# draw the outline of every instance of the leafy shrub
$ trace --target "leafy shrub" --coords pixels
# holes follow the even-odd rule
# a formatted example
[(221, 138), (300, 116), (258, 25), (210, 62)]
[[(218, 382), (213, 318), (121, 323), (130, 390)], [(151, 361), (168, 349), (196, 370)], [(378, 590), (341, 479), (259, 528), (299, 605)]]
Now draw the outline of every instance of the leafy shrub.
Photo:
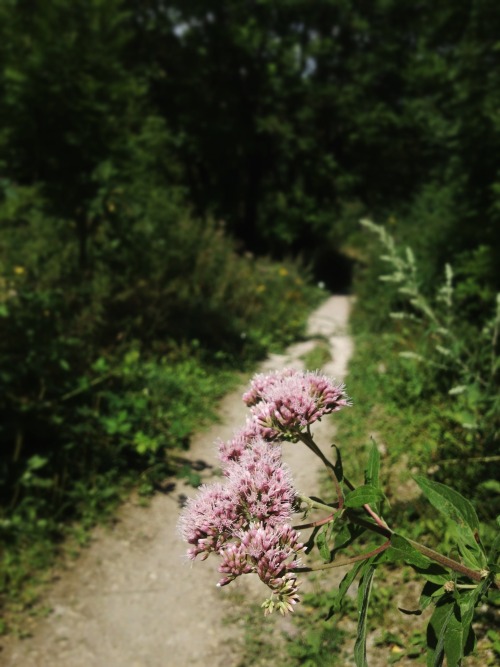
[[(372, 354), (384, 372), (371, 374), (378, 386), (376, 391), (384, 397), (382, 408), (385, 414), (392, 409), (399, 420), (414, 421), (420, 425), (427, 424), (422, 434), (409, 437), (416, 445), (416, 452), (424, 450), (438, 462), (436, 472), (439, 478), (449, 480), (460, 463), (464, 470), (455, 486), (466, 492), (471, 485), (475, 490), (475, 496), (486, 513), (494, 515), (496, 503), (489, 500), (489, 507), (482, 506), (482, 500), (489, 498), (482, 485), (490, 485), (491, 465), (499, 457), (499, 381), (498, 334), (500, 327), (500, 297), (489, 299), (490, 314), (476, 312), (473, 318), (467, 319), (463, 299), (468, 290), (464, 285), (463, 274), (456, 280), (451, 266), (447, 265), (444, 280), (427, 296), (423, 292), (420, 266), (410, 248), (400, 251), (392, 236), (382, 227), (365, 220), (362, 224), (379, 237), (384, 251), (381, 259), (387, 268), (381, 277), (381, 289), (386, 291), (386, 302), (391, 308), (393, 333), (382, 334), (377, 343), (372, 343)], [(473, 282), (473, 275), (465, 279)]]
[(119, 498), (126, 485), (141, 480), (141, 491), (150, 492), (158, 481), (177, 468), (169, 450), (187, 446), (191, 434), (206, 419), (213, 417), (214, 401), (227, 389), (236, 369), (241, 370), (268, 349), (285, 344), (302, 332), (309, 308), (321, 298), (320, 290), (309, 287), (297, 263), (276, 263), (240, 254), (220, 224), (195, 218), (183, 206), (176, 191), (158, 187), (147, 188), (144, 174), (129, 174), (123, 166), (121, 172), (100, 173), (103, 197), (88, 210), (90, 224), (86, 263), (82, 265), (73, 221), (54, 217), (37, 188), (26, 188), (4, 182), (0, 218), (4, 232), (0, 249), (0, 320), (3, 328), (0, 343), (0, 539), (6, 547), (1, 597), (20, 594), (30, 553), (38, 565), (42, 543), (49, 558), (61, 536), (67, 532), (67, 522), (78, 518), (88, 527)]

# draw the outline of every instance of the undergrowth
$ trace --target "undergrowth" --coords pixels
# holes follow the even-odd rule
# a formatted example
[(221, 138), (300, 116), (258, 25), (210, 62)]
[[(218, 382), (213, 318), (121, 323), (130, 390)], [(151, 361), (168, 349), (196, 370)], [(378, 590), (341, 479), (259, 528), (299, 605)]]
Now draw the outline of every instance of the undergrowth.
[[(89, 528), (106, 517), (134, 485), (143, 499), (156, 490), (169, 475), (182, 474), (194, 485), (198, 479), (183, 468), (181, 455), (195, 430), (215, 416), (217, 401), (268, 350), (278, 350), (303, 334), (308, 312), (324, 297), (321, 290), (311, 285), (307, 270), (294, 260), (273, 261), (240, 254), (221, 224), (192, 217), (173, 191), (132, 179), (126, 170), (102, 174), (113, 193), (113, 206), (98, 197), (94, 203), (96, 219), (88, 243), (85, 265), (81, 263), (71, 221), (54, 217), (37, 189), (8, 184), (0, 194), (0, 217), (4, 230), (0, 253), (0, 506), (0, 611), (4, 617), (0, 632), (23, 631), (23, 614), (37, 613), (38, 584), (46, 578), (45, 570), (71, 540), (75, 548), (86, 543)], [(123, 233), (117, 241), (117, 225)]]
[[(346, 383), (355, 407), (336, 416), (336, 443), (353, 466), (366, 458), (349, 453), (365, 451), (374, 441), (382, 457), (381, 480), (397, 530), (431, 547), (438, 545), (453, 557), (453, 540), (441, 518), (424, 502), (412, 476), (418, 473), (450, 486), (470, 498), (482, 522), (483, 541), (488, 549), (497, 535), (495, 517), (499, 512), (500, 489), (495, 471), (498, 467), (498, 342), (499, 310), (494, 295), (481, 305), (481, 314), (467, 320), (465, 307), (470, 307), (471, 277), (465, 277), (468, 288), (466, 296), (463, 276), (456, 282), (451, 266), (446, 268), (445, 279), (424, 294), (418, 264), (409, 248), (401, 252), (390, 236), (370, 223), (365, 225), (381, 237), (385, 252), (381, 262), (373, 260), (374, 248), (364, 249), (366, 264), (358, 284), (359, 299), (352, 318), (355, 348)], [(418, 594), (412, 573), (408, 570), (403, 584), (391, 570), (372, 601), (370, 632), (374, 643), (371, 652), (375, 665), (422, 663), (425, 652), (424, 619), (411, 614), (418, 606)], [(475, 629), (479, 640), (475, 651), (467, 660), (468, 666), (494, 665), (498, 658), (498, 600), (486, 615), (479, 611)], [(297, 634), (292, 640), (293, 651), (305, 651), (305, 638), (313, 631), (315, 645), (321, 644), (323, 633), (318, 619), (311, 625), (308, 618), (299, 613), (295, 616)], [(333, 639), (354, 612), (348, 608), (344, 619), (332, 617), (326, 629)], [(326, 614), (330, 602), (328, 594), (319, 591), (313, 598), (316, 606)], [(289, 664), (323, 665), (322, 658), (314, 656), (309, 661)], [(354, 484), (363, 483), (363, 472), (361, 467), (352, 475)], [(342, 648), (348, 652), (352, 645), (347, 632)], [(384, 282), (378, 282), (379, 272), (385, 273)], [(394, 599), (402, 611), (392, 610)], [(332, 656), (330, 664), (338, 664)], [(371, 253), (371, 265), (366, 258)]]

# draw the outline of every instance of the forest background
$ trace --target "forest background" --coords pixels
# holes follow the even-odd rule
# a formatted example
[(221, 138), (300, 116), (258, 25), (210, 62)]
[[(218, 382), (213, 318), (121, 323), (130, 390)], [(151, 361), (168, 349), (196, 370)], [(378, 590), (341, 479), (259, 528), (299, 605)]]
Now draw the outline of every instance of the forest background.
[[(188, 444), (191, 432), (213, 414), (215, 401), (242, 371), (267, 352), (300, 336), (308, 312), (323, 296), (318, 281), (335, 292), (353, 289), (359, 300), (353, 322), (358, 344), (349, 389), (363, 413), (363, 424), (345, 421), (343, 436), (359, 440), (373, 429), (389, 444), (391, 458), (411, 451), (408, 465), (434, 466), (435, 479), (451, 482), (473, 499), (486, 523), (498, 512), (499, 484), (492, 471), (499, 458), (498, 352), (500, 260), (500, 5), (492, 0), (402, 2), (398, 0), (251, 0), (161, 2), (145, 0), (6, 0), (0, 4), (0, 537), (3, 545), (0, 596), (10, 611), (31, 609), (37, 594), (31, 583), (69, 535), (84, 543), (88, 528), (136, 483), (141, 494), (150, 494), (168, 473), (187, 474), (172, 452)], [(386, 226), (380, 248), (359, 221), (366, 216)], [(440, 528), (429, 520), (419, 522), (431, 535)]]

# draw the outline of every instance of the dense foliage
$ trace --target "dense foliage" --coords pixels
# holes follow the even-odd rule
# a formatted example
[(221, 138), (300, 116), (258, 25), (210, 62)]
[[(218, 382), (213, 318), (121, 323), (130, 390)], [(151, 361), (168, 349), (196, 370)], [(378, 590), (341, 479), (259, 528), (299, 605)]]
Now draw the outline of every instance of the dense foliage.
[(278, 2), (262, 0), (255, 3), (199, 1), (162, 4), (151, 2), (134, 3), (138, 53), (148, 63), (154, 106), (182, 136), (176, 153), (188, 173), (190, 195), (199, 209), (222, 215), (245, 242), (257, 248), (263, 243), (279, 252), (285, 247), (301, 247), (319, 255), (318, 245), (340, 232), (332, 228), (332, 220), (348, 213), (355, 202), (378, 218), (379, 211), (405, 207), (419, 222), (418, 237), (438, 260), (445, 254), (472, 251), (483, 242), (491, 249), (482, 260), (489, 264), (497, 284), (500, 246), (497, 209), (499, 52), (496, 44), (500, 19), (498, 4), (490, 0), (470, 0), (464, 3), (434, 2), (402, 3), (395, 0), (360, 2), (337, 0)]

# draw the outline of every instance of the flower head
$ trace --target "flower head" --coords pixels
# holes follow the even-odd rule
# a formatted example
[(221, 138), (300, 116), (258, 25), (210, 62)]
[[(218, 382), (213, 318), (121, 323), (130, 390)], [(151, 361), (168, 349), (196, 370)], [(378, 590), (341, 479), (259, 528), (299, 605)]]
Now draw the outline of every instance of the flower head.
[(254, 420), (248, 420), (245, 427), (236, 432), (233, 438), (228, 442), (219, 441), (218, 446), (218, 450), (219, 458), (224, 465), (234, 462), (239, 461), (243, 453), (252, 447), (252, 443), (255, 439), (260, 437), (259, 429)]
[(264, 374), (256, 374), (253, 378), (250, 384), (250, 389), (244, 393), (242, 398), (248, 407), (255, 405), (266, 397), (271, 388), (283, 381), (284, 378), (292, 376), (298, 372), (293, 369), (289, 368), (281, 371), (276, 371), (272, 373)]
[(194, 559), (199, 555), (203, 560), (211, 553), (216, 553), (220, 558), (219, 571), (223, 576), (217, 585), (226, 585), (242, 574), (255, 573), (274, 592), (286, 587), (291, 570), (299, 565), (299, 554), (304, 547), (299, 541), (299, 535), (290, 525), (296, 494), (289, 470), (282, 462), (280, 446), (271, 445), (255, 435), (251, 426), (247, 434), (240, 432), (229, 445), (219, 445), (225, 468), (225, 481), (221, 483), (200, 487), (197, 497), (188, 502), (179, 521), (179, 529), (185, 540), (191, 545), (188, 551), (189, 558)]
[(178, 527), (182, 536), (189, 544), (194, 545), (188, 549), (188, 557), (192, 559), (201, 554), (204, 560), (210, 552), (219, 552), (222, 547), (231, 537), (237, 526), (239, 520), (233, 500), (227, 488), (221, 484), (213, 484), (200, 487), (197, 497), (189, 500), (178, 522)]
[(282, 463), (281, 448), (276, 442), (284, 440), (296, 441), (304, 429), (324, 416), (351, 404), (343, 386), (318, 373), (300, 372), (291, 368), (266, 375), (256, 375), (243, 398), (251, 410), (251, 417), (246, 424), (230, 441), (217, 443), (225, 477), (223, 483), (200, 487), (197, 498), (188, 501), (179, 521), (179, 530), (190, 546), (187, 554), (192, 560), (198, 556), (204, 560), (212, 552), (220, 557), (219, 571), (223, 576), (217, 585), (224, 586), (243, 574), (255, 573), (271, 590), (271, 596), (263, 605), (266, 615), (276, 609), (284, 614), (292, 610), (298, 599), (298, 583), (295, 570), (300, 564), (300, 556), (305, 546), (299, 541), (299, 533), (291, 527), (291, 521), (297, 496), (288, 468)]
[(291, 520), (292, 510), (296, 495), (289, 470), (281, 461), (281, 451), (279, 447), (270, 445), (261, 439), (255, 439), (251, 447), (243, 452), (239, 461), (229, 464), (226, 471), (228, 477), (231, 494), (238, 508), (238, 513), (249, 518), (252, 522), (262, 522), (268, 525), (279, 525)]
[(337, 384), (327, 377), (316, 372), (301, 372), (290, 368), (270, 375), (255, 375), (249, 391), (245, 393), (243, 399), (251, 408), (252, 414), (262, 437), (269, 441), (281, 439), (296, 439), (298, 433), (327, 414), (333, 413), (351, 404), (343, 384)]

